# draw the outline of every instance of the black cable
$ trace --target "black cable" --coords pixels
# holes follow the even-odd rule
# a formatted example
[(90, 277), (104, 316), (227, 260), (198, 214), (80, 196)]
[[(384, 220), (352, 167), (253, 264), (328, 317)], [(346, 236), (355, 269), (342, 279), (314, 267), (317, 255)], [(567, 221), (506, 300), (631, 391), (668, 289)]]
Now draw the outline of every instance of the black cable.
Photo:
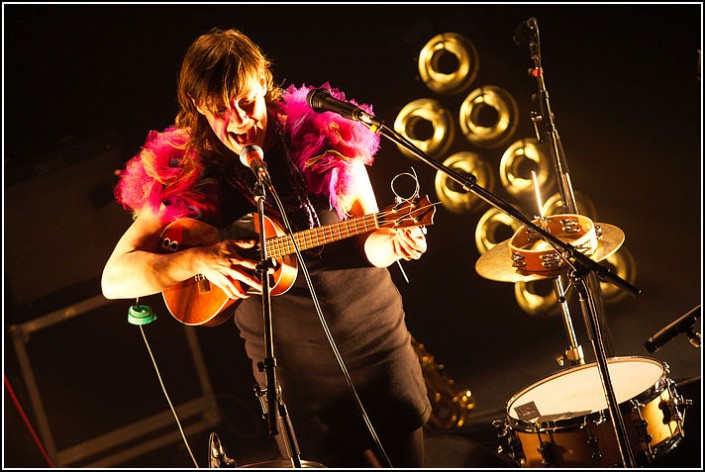
[(383, 447), (356, 390), (349, 373), (335, 342), (324, 317), (309, 273), (295, 239), (283, 205), (272, 185), (268, 187), (280, 212), (284, 226), (292, 242), (300, 266), (311, 294), (313, 303), (321, 323), (334, 354), (357, 405), (360, 410), (363, 419), (375, 443), (382, 454), (389, 468), (393, 466)]

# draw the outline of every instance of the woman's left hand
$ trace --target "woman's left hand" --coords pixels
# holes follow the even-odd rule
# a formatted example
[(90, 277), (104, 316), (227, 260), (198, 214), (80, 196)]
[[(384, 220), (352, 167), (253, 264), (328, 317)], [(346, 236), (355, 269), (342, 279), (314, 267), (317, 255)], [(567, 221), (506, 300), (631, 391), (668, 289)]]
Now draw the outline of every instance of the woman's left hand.
[(427, 244), (425, 236), (426, 231), (424, 227), (413, 227), (409, 228), (396, 229), (396, 233), (392, 236), (392, 247), (395, 255), (400, 258), (406, 260), (418, 259), (427, 251)]

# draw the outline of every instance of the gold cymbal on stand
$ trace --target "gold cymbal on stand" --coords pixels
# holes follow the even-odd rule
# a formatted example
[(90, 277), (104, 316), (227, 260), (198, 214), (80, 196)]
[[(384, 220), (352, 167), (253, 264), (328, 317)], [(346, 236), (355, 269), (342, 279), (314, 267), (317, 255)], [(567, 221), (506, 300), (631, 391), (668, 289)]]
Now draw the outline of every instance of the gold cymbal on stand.
[[(513, 267), (508, 239), (498, 244), (480, 257), (476, 263), (475, 269), (479, 275), (490, 280), (515, 283), (554, 278), (567, 273), (569, 269), (564, 267), (539, 273), (535, 272), (529, 272)], [(625, 234), (621, 229), (615, 226), (603, 223), (594, 223), (601, 228), (602, 235), (599, 240), (597, 250), (589, 257), (596, 262), (602, 261), (616, 252), (624, 244)]]

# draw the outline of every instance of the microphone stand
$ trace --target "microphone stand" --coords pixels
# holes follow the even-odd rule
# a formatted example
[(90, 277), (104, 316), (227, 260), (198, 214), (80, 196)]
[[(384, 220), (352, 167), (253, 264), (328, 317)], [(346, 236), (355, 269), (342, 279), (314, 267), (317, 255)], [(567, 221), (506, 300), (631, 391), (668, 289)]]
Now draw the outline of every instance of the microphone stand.
[[(579, 292), (583, 308), (594, 313), (594, 299), (582, 282), (589, 273), (596, 274), (601, 280), (613, 284), (635, 296), (641, 291), (621, 278), (606, 267), (594, 261), (571, 245), (557, 238), (532, 221), (503, 199), (477, 184), (477, 178), (472, 174), (463, 176), (428, 156), (390, 127), (377, 119), (373, 124), (361, 119), (372, 131), (377, 132), (397, 145), (406, 149), (424, 163), (443, 173), (460, 185), (465, 190), (473, 193), (486, 202), (534, 231), (557, 250), (563, 259), (573, 268), (572, 275)], [(599, 368), (610, 412), (625, 466), (634, 467), (633, 453), (629, 447), (625, 428), (609, 378), (606, 362), (603, 355), (604, 349), (598, 321), (592, 316), (586, 316), (586, 322), (590, 321), (589, 327), (593, 332), (593, 345), (596, 351), (596, 356), (600, 358)]]
[[(608, 356), (613, 355), (601, 293), (599, 282), (592, 270), (581, 274), (574, 271), (571, 278), (577, 290), (589, 339), (592, 344), (614, 426), (621, 452), (623, 463), (626, 467), (635, 467), (634, 459), (624, 427), (622, 417), (617, 407), (609, 376), (607, 360)], [(519, 26), (522, 33), (515, 35), (515, 43), (520, 44), (528, 44), (533, 65), (528, 74), (536, 78), (538, 93), (531, 97), (539, 104), (539, 115), (532, 111), (531, 118), (539, 143), (544, 142), (539, 131), (539, 125), (543, 125), (545, 135), (549, 143), (557, 175), (560, 194), (568, 213), (578, 214), (564, 151), (554, 120), (554, 115), (551, 109), (548, 92), (545, 84), (541, 56), (540, 38), (538, 24), (536, 18), (531, 18)], [(563, 302), (566, 326), (570, 326), (569, 314)], [(556, 289), (561, 290), (561, 280), (559, 276), (554, 282)]]
[[(539, 113), (531, 111), (531, 119), (539, 143), (545, 143), (538, 126), (543, 125), (546, 138), (550, 144), (549, 149), (553, 158), (555, 170), (558, 177), (557, 182), (562, 200), (569, 214), (578, 214), (577, 208), (564, 151), (554, 120), (554, 115), (551, 109), (548, 92), (545, 84), (542, 65), (538, 24), (534, 17), (519, 25), (522, 33), (515, 35), (515, 42), (521, 45), (528, 43), (530, 54), (534, 67), (528, 71), (529, 75), (536, 78), (538, 93), (531, 98), (538, 102)], [(607, 325), (604, 307), (602, 302), (600, 285), (594, 274), (588, 274), (586, 279), (589, 288), (595, 295), (595, 308), (605, 326)], [(575, 347), (575, 338), (572, 332), (572, 327), (569, 313), (566, 305), (562, 303), (565, 324), (571, 341), (571, 352), (581, 353), (580, 346)], [(609, 332), (604, 329), (602, 333), (606, 355), (610, 356), (614, 355)], [(562, 289), (562, 278), (558, 277), (553, 281), (560, 299), (564, 293)]]
[(281, 388), (277, 383), (275, 370), (276, 362), (274, 354), (269, 269), (274, 266), (267, 254), (267, 243), (266, 245), (264, 202), (266, 197), (266, 189), (259, 177), (254, 187), (253, 194), (257, 206), (259, 229), (259, 239), (261, 259), (257, 266), (256, 270), (260, 277), (262, 288), (262, 299), (264, 330), (265, 359), (257, 365), (259, 370), (265, 372), (266, 388), (264, 392), (257, 384), (254, 388), (256, 395), (259, 399), (263, 410), (263, 414), (268, 423), (269, 434), (275, 437), (278, 433), (278, 423), (280, 419), (284, 430), (284, 441), (293, 467), (298, 468), (302, 467), (299, 450), (291, 422), (281, 396)]

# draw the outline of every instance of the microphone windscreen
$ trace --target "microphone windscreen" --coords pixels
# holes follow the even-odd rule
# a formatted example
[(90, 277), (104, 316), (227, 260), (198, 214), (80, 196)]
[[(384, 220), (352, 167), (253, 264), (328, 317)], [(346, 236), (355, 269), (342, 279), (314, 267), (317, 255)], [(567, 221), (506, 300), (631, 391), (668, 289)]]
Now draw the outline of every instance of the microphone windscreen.
[(325, 111), (323, 107), (324, 105), (324, 100), (331, 95), (329, 91), (325, 89), (312, 89), (307, 95), (307, 103), (314, 111), (318, 112)]
[(251, 167), (252, 160), (258, 157), (261, 161), (263, 158), (263, 152), (260, 146), (253, 144), (249, 144), (242, 149), (240, 153), (240, 159), (241, 163), (247, 167)]

